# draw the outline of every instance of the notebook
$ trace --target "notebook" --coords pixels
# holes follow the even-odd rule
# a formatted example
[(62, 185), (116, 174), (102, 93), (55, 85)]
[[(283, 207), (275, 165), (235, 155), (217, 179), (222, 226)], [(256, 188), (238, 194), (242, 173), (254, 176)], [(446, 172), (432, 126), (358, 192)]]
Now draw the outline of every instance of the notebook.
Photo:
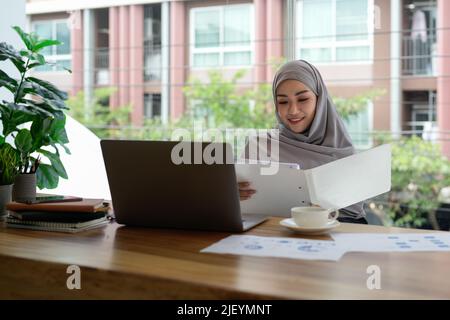
[(60, 222), (79, 222), (88, 221), (104, 217), (108, 213), (104, 212), (87, 213), (81, 212), (61, 212), (53, 211), (55, 212), (41, 211), (9, 211), (9, 215), (15, 218), (15, 219), (31, 221), (37, 221)]
[(389, 191), (391, 187), (391, 149), (389, 144), (385, 144), (311, 169), (303, 170), (299, 167), (280, 163), (278, 172), (273, 175), (261, 175), (261, 167), (267, 168), (267, 164), (235, 164), (237, 181), (249, 181), (252, 187), (257, 191), (250, 199), (241, 201), (241, 212), (277, 216), (290, 216), (290, 208), (297, 206), (309, 206), (313, 204), (332, 210), (340, 209), (376, 196)]
[(109, 207), (109, 204), (105, 203), (103, 199), (90, 199), (86, 198), (81, 201), (73, 202), (67, 202), (41, 203), (31, 204), (15, 202), (11, 202), (5, 205), (7, 210), (16, 211), (39, 211), (56, 212), (54, 211), (63, 212), (79, 212), (92, 213), (102, 211), (107, 211)]
[(63, 232), (70, 233), (74, 233), (104, 226), (109, 223), (109, 220), (105, 217), (100, 218), (85, 222), (65, 223), (58, 222), (36, 221), (25, 221), (17, 219), (13, 217), (8, 216), (6, 219), (6, 226), (12, 228), (29, 229), (33, 230), (48, 231)]

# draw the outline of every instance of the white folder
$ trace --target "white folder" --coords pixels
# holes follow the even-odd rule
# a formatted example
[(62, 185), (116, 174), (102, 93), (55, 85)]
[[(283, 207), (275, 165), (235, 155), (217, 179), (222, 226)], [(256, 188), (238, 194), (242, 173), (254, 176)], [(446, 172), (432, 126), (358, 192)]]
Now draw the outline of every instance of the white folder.
[(391, 189), (391, 148), (389, 144), (385, 144), (308, 170), (303, 170), (294, 164), (280, 163), (278, 173), (271, 175), (263, 175), (261, 169), (267, 168), (269, 164), (265, 163), (249, 164), (237, 163), (235, 166), (238, 182), (249, 181), (251, 188), (257, 191), (250, 199), (241, 201), (241, 212), (278, 216), (290, 216), (290, 208), (297, 206), (308, 206), (315, 204), (327, 209), (340, 209), (371, 198), (387, 192)]

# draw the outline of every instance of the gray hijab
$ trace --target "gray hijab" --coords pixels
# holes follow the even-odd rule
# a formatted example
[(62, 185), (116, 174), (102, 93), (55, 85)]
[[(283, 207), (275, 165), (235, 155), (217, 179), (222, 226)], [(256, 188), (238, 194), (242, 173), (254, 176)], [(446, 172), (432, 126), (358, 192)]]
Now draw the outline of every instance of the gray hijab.
[[(277, 110), (276, 115), (280, 132), (279, 136), (271, 135), (269, 140), (278, 140), (279, 144), (279, 162), (299, 163), (302, 169), (309, 169), (353, 154), (355, 151), (348, 133), (342, 120), (338, 114), (322, 78), (318, 70), (311, 64), (303, 60), (298, 60), (286, 63), (278, 70), (274, 78), (273, 85), (273, 96), (276, 107), (277, 105), (276, 96), (278, 87), (284, 80), (296, 80), (301, 82), (309, 88), (317, 97), (315, 117), (308, 129), (301, 133), (295, 133), (285, 126), (281, 120)], [(340, 210), (340, 216), (358, 218), (365, 215), (362, 202)]]
[(279, 69), (274, 78), (273, 85), (273, 95), (275, 106), (277, 106), (276, 96), (279, 85), (286, 80), (296, 80), (301, 82), (309, 88), (317, 97), (315, 116), (309, 128), (305, 131), (301, 133), (295, 133), (285, 126), (281, 120), (277, 111), (276, 112), (280, 134), (278, 138), (280, 143), (280, 161), (282, 161), (281, 150), (283, 150), (283, 158), (287, 157), (292, 160), (295, 159), (300, 162), (303, 169), (309, 169), (331, 161), (351, 155), (355, 152), (349, 135), (342, 120), (338, 114), (321, 76), (318, 70), (311, 64), (303, 60), (298, 60), (286, 63)]

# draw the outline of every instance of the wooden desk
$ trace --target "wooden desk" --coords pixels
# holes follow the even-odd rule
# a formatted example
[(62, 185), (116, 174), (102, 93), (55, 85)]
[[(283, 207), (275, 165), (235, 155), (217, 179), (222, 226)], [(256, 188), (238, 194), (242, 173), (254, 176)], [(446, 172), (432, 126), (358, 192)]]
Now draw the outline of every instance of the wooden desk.
[[(121, 227), (115, 223), (104, 228), (72, 235), (56, 233), (0, 228), (0, 298), (53, 298), (164, 299), (260, 298), (321, 299), (450, 299), (450, 253), (435, 252), (419, 253), (348, 253), (338, 262), (309, 261), (278, 258), (266, 258), (198, 253), (200, 249), (229, 235), (224, 233)], [(245, 234), (268, 236), (297, 236), (278, 225), (279, 218), (274, 218)], [(415, 230), (346, 224), (342, 224), (337, 232), (427, 232)], [(81, 290), (68, 290), (66, 285), (68, 265), (76, 264), (81, 267)], [(366, 286), (368, 265), (380, 265), (381, 271), (381, 290), (369, 290)], [(323, 236), (315, 239), (329, 239)]]

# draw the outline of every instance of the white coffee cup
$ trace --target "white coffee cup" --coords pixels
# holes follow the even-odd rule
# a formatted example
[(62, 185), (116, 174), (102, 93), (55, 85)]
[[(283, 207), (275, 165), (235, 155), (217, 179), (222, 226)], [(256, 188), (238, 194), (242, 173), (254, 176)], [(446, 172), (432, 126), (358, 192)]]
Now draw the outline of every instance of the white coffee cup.
[(322, 227), (334, 221), (338, 218), (339, 214), (338, 210), (330, 210), (324, 209), (320, 207), (310, 206), (304, 207), (295, 207), (291, 208), (291, 212), (292, 218), (297, 225), (303, 227), (309, 227), (313, 228), (318, 227)]

